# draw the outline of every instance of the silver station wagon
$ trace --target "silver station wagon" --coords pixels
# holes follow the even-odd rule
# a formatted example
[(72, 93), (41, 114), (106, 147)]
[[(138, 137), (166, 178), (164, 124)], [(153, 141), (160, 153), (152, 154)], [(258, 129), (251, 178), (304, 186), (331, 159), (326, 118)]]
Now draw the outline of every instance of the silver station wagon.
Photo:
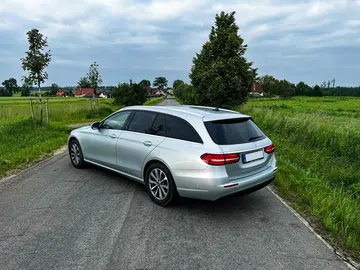
[(225, 196), (240, 192), (249, 193), (264, 187), (274, 180), (277, 169), (276, 159), (274, 154), (275, 148), (272, 142), (255, 123), (251, 117), (234, 111), (209, 107), (178, 105), (180, 106), (136, 106), (126, 107), (112, 114), (100, 122), (96, 122), (89, 126), (76, 129), (72, 131), (68, 139), (69, 153), (72, 164), (77, 168), (82, 168), (87, 162), (116, 172), (142, 183), (145, 185), (151, 199), (156, 203), (163, 206), (167, 205), (179, 196), (213, 201)]

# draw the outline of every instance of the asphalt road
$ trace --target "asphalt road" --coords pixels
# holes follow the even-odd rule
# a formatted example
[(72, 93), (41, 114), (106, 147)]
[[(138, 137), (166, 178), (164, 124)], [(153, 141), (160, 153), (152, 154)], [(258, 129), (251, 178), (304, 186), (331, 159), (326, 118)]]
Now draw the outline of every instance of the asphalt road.
[[(329, 249), (266, 188), (249, 195), (230, 198), (214, 202), (209, 202), (184, 199), (172, 207), (164, 208), (151, 203), (144, 186), (111, 172), (92, 166), (82, 170), (73, 169), (67, 154), (60, 154), (29, 169), (12, 179), (0, 182), (0, 269), (227, 269), (349, 269)], [(165, 104), (172, 104), (176, 101), (165, 101)]]

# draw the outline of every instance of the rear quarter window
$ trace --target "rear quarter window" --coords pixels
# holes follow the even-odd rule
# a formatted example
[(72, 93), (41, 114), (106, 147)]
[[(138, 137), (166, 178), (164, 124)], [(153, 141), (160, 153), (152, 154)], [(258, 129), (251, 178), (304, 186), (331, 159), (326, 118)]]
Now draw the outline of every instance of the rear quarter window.
[(170, 115), (166, 115), (166, 135), (167, 137), (176, 139), (198, 143), (203, 143), (203, 142), (199, 135), (193, 127), (186, 121), (178, 117), (172, 116)]
[(252, 142), (266, 138), (264, 134), (251, 118), (238, 118), (234, 119), (229, 119), (213, 121), (204, 122), (206, 128), (210, 136), (215, 143), (219, 145), (225, 145), (240, 144)]

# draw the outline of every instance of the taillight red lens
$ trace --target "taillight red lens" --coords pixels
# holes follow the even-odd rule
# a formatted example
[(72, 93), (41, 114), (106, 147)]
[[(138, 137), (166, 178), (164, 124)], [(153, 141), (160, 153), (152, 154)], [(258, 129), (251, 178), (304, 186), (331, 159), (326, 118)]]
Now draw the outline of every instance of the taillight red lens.
[(240, 159), (240, 158), (239, 154), (226, 154), (224, 155), (225, 157), (226, 164), (229, 164), (238, 162)]
[(269, 154), (275, 152), (275, 148), (274, 144), (272, 144), (268, 146), (266, 147), (265, 147), (264, 151)]
[(210, 154), (206, 153), (201, 156), (201, 159), (205, 162), (210, 165), (222, 165), (234, 163), (238, 162), (240, 159), (240, 158), (239, 154)]

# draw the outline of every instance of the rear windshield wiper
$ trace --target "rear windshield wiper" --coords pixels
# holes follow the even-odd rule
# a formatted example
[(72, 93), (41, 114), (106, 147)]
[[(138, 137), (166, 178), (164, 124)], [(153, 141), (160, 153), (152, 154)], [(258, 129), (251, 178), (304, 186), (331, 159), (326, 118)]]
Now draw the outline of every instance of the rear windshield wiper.
[(259, 138), (262, 138), (264, 136), (255, 136), (250, 138), (249, 137), (249, 142), (250, 142)]

